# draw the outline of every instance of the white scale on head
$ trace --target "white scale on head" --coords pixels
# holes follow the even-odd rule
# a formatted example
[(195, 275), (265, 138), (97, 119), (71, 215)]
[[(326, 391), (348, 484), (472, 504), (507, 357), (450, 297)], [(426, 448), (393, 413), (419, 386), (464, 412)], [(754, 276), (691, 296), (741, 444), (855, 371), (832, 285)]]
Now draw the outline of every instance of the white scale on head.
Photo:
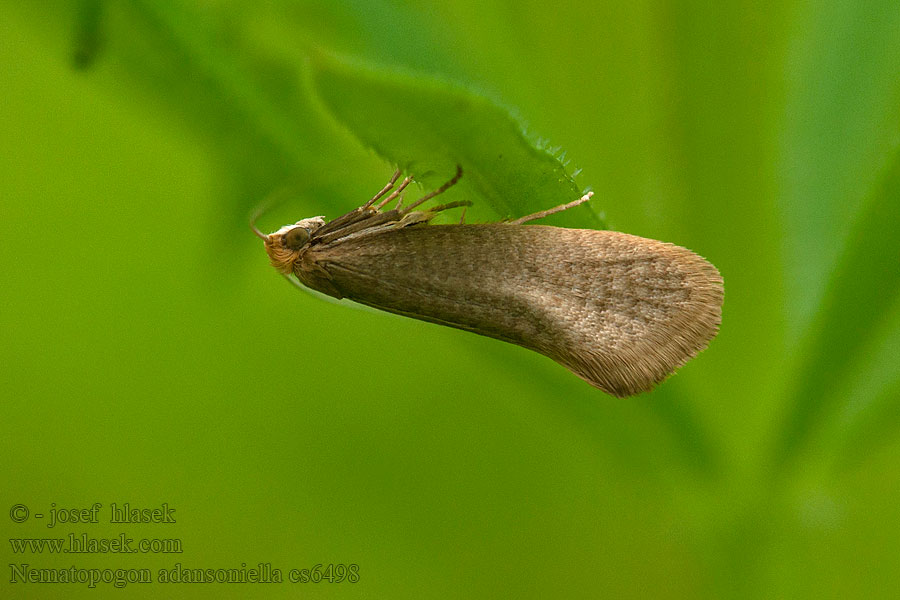
[(297, 227), (302, 227), (309, 232), (314, 231), (325, 224), (324, 216), (317, 216), (303, 219), (293, 224), (285, 225), (276, 231), (267, 235), (283, 235)]

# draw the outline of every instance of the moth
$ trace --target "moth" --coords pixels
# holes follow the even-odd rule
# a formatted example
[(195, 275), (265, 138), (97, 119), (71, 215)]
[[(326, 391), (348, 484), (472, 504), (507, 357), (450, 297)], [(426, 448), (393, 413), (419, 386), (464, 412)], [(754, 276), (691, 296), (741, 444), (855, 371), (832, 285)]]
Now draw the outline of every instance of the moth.
[[(573, 202), (506, 222), (478, 224), (429, 224), (435, 215), (452, 208), (469, 206), (472, 202), (456, 201), (424, 209), (418, 208), (456, 183), (463, 173), (459, 166), (453, 179), (405, 207), (401, 194), (413, 179), (406, 176), (398, 186), (399, 169), (375, 196), (358, 208), (328, 222), (320, 216), (300, 220), (267, 235), (250, 225), (263, 242), (272, 266), (288, 278), (292, 273), (301, 284), (338, 299), (344, 298), (388, 312), (465, 330), (528, 348), (555, 360), (595, 387), (615, 396), (625, 397), (649, 390), (706, 347), (717, 333), (721, 318), (724, 283), (717, 269), (705, 259), (680, 246), (613, 231), (576, 229), (524, 224), (589, 201), (590, 193)], [(396, 199), (395, 208), (385, 208)]]

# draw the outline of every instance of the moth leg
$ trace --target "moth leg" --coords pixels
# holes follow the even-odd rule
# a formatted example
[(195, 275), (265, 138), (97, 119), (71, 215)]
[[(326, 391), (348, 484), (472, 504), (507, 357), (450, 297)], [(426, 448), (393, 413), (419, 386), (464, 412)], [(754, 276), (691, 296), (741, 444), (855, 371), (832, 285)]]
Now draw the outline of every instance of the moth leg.
[(462, 175), (462, 169), (461, 165), (457, 164), (456, 173), (452, 178), (437, 189), (420, 198), (410, 205), (405, 208), (403, 212), (405, 214), (409, 212), (416, 207), (420, 205), (424, 202), (439, 195), (457, 183)]
[(399, 178), (401, 173), (400, 169), (397, 169), (392, 176), (388, 183), (371, 199), (361, 208), (366, 208), (370, 206), (390, 190), (394, 185)]
[(540, 219), (553, 214), (559, 213), (579, 205), (590, 200), (593, 195), (593, 192), (589, 192), (577, 200), (556, 207), (535, 213), (506, 222), (511, 225), (520, 225), (529, 221)]
[(465, 223), (466, 206), (463, 206), (461, 213), (459, 224), (461, 225)]
[(458, 207), (463, 207), (463, 217), (465, 212), (465, 207), (471, 206), (473, 202), (465, 200), (466, 201), (456, 201), (436, 206), (426, 211), (432, 215), (433, 215), (439, 212)]
[(401, 183), (399, 187), (395, 190), (387, 197), (380, 202), (375, 208), (379, 210), (391, 201), (399, 196), (402, 192), (409, 184), (412, 180), (412, 176), (408, 176)]

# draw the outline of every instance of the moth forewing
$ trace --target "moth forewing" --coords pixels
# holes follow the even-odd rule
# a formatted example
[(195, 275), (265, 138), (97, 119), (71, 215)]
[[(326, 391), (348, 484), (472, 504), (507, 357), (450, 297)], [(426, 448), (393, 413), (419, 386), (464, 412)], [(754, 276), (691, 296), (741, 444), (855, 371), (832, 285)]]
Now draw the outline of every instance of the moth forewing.
[[(405, 209), (382, 211), (371, 206), (378, 196), (362, 207), (328, 223), (308, 219), (264, 237), (267, 251), (276, 269), (292, 271), (303, 284), (337, 298), (347, 298), (375, 308), (492, 337), (531, 349), (554, 359), (591, 384), (613, 395), (626, 396), (651, 389), (707, 345), (719, 328), (723, 295), (722, 279), (715, 267), (699, 256), (679, 246), (612, 231), (582, 230), (519, 224), (552, 213), (556, 208), (509, 223), (464, 225), (429, 225), (434, 213), (463, 203), (452, 203), (427, 211), (413, 211), (420, 201)], [(307, 227), (310, 238), (298, 248), (284, 245), (289, 239), (302, 240), (306, 232), (290, 233), (296, 227)], [(587, 195), (566, 207), (588, 200)]]
[(395, 230), (351, 240), (315, 252), (315, 263), (326, 266), (331, 282), (344, 297), (388, 311), (479, 333), (530, 348), (553, 358), (599, 388), (616, 395), (629, 395), (649, 389), (703, 348), (717, 331), (721, 301), (721, 280), (713, 267), (696, 255), (680, 247), (615, 232), (497, 224), (478, 225), (439, 225)]

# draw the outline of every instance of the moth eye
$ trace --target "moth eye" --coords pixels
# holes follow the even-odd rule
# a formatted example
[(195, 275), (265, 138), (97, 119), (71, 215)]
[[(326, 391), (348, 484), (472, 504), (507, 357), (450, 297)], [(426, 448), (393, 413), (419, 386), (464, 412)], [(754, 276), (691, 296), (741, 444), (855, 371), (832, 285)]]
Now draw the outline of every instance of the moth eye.
[(305, 244), (308, 242), (310, 236), (306, 229), (302, 227), (297, 227), (290, 230), (284, 235), (283, 240), (284, 246), (292, 250), (298, 250)]

